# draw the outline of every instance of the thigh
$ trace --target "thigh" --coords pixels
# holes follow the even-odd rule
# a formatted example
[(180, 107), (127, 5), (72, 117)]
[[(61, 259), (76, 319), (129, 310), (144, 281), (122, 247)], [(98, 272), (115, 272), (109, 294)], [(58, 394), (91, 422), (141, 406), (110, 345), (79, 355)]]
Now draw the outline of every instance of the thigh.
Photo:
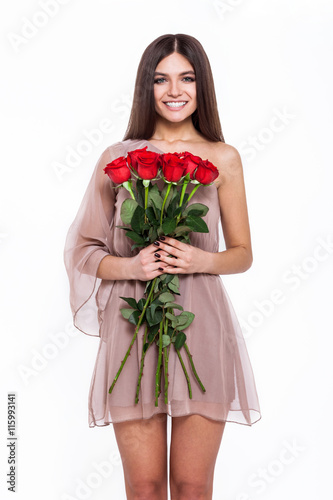
[(173, 483), (177, 485), (188, 484), (197, 484), (203, 486), (211, 484), (213, 480), (214, 470), (216, 460), (225, 426), (225, 422), (221, 422), (206, 418), (200, 415), (190, 415), (182, 417), (174, 417), (172, 420), (172, 427), (170, 453), (170, 478)]
[(135, 489), (135, 485), (148, 479), (153, 483), (159, 483), (167, 479), (167, 414), (160, 413), (149, 419), (132, 420), (113, 424), (115, 434), (123, 465), (125, 479), (126, 483)]

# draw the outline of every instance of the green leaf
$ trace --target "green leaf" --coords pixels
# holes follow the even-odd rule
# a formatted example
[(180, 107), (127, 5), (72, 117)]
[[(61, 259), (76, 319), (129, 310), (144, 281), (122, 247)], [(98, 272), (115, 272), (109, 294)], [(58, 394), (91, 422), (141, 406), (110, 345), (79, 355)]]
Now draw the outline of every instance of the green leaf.
[(175, 236), (179, 236), (192, 231), (191, 227), (190, 227), (186, 225), (183, 225), (176, 227), (174, 231), (173, 232)]
[(135, 325), (137, 325), (139, 320), (140, 315), (140, 311), (137, 310), (135, 311), (131, 314), (129, 318), (129, 322)]
[(145, 289), (144, 293), (148, 295), (149, 295), (150, 288), (152, 284), (152, 281), (154, 280), (148, 280), (146, 283)]
[(149, 343), (145, 343), (143, 347), (143, 352), (145, 353), (147, 350), (149, 346)]
[(163, 317), (163, 312), (161, 308), (155, 308), (155, 310), (152, 310), (149, 306), (146, 310), (146, 318), (149, 325), (149, 326), (153, 326), (160, 323)]
[(158, 236), (164, 235), (164, 233), (163, 228), (159, 226), (157, 229), (157, 232)]
[(179, 279), (178, 275), (173, 275), (173, 277), (171, 281), (171, 283), (172, 283), (177, 287), (179, 287)]
[(180, 295), (179, 288), (180, 287), (176, 287), (172, 282), (168, 284), (169, 289), (175, 294)]
[(178, 332), (174, 344), (177, 350), (179, 350), (184, 344), (186, 340), (186, 335), (182, 332)]
[(177, 320), (176, 316), (175, 316), (172, 314), (168, 312), (164, 315), (173, 322)]
[(144, 207), (144, 204), (145, 196), (143, 183), (141, 179), (137, 179), (136, 184), (136, 188), (135, 197), (138, 203), (141, 207)]
[(131, 247), (131, 251), (133, 251), (133, 249), (137, 248), (141, 248), (146, 246), (143, 244), (137, 244), (139, 243), (132, 245)]
[(125, 319), (129, 319), (132, 314), (135, 310), (136, 309), (125, 308), (121, 308), (120, 311), (122, 315)]
[(158, 332), (159, 328), (159, 324), (158, 323), (155, 325), (149, 326), (148, 341), (149, 343), (153, 341), (154, 338)]
[(172, 292), (178, 294), (179, 296), (179, 278), (177, 275), (173, 275), (173, 278), (169, 284), (168, 282), (168, 287)]
[(166, 274), (164, 275), (165, 277), (164, 283), (167, 284), (173, 280), (173, 276), (175, 275), (170, 274)]
[(149, 308), (152, 316), (153, 317), (155, 316), (155, 312), (156, 308), (162, 305), (163, 303), (161, 302), (157, 299), (156, 299), (150, 304)]
[(172, 219), (166, 218), (162, 224), (162, 228), (164, 232), (165, 236), (166, 235), (174, 231), (177, 225), (177, 221), (176, 219)]
[(141, 233), (143, 229), (144, 223), (144, 217), (145, 213), (143, 208), (141, 206), (137, 206), (137, 207), (134, 212), (132, 217), (131, 224), (133, 231), (137, 233)]
[(125, 224), (130, 224), (131, 222), (132, 217), (138, 205), (138, 203), (134, 200), (132, 198), (128, 198), (122, 203), (120, 217), (121, 215), (122, 222)]
[(167, 335), (162, 335), (162, 348), (166, 347), (170, 344), (171, 340), (169, 336)]
[(189, 215), (186, 219), (186, 224), (195, 232), (199, 232), (208, 233), (209, 231), (206, 222), (201, 219), (200, 217)]
[(149, 240), (152, 244), (155, 240), (156, 242), (157, 236), (157, 232), (156, 228), (152, 227), (150, 227), (148, 235), (149, 239)]
[(138, 305), (135, 299), (130, 297), (119, 297), (129, 304), (132, 308), (137, 309), (138, 307)]
[(197, 215), (204, 216), (206, 215), (209, 209), (208, 208), (206, 205), (199, 203), (195, 203), (190, 205), (185, 209), (183, 214), (185, 215), (189, 215), (189, 214), (193, 215)]
[[(156, 184), (155, 183), (154, 188), (153, 188), (149, 191), (148, 196), (148, 206), (150, 206), (154, 205), (157, 209), (161, 210), (162, 208), (163, 200), (161, 196), (158, 191)], [(154, 189), (155, 187), (156, 185), (156, 189)]]
[(149, 221), (152, 222), (152, 223), (156, 221), (156, 218), (155, 213), (153, 207), (148, 207), (146, 211), (147, 216)]
[(170, 302), (174, 301), (174, 295), (169, 292), (164, 292), (158, 297), (161, 302), (164, 303)]
[(137, 243), (144, 244), (144, 238), (136, 233), (132, 231), (128, 231), (124, 234)]
[(176, 309), (183, 310), (183, 307), (180, 305), (174, 302), (170, 302), (163, 305), (165, 306), (163, 307), (168, 308), (170, 307)]
[(194, 319), (195, 315), (192, 313), (187, 311), (183, 311), (179, 316), (177, 316), (178, 323), (177, 326), (177, 330), (183, 330), (187, 328), (192, 322)]
[(143, 311), (143, 309), (145, 305), (147, 299), (143, 298), (142, 298), (138, 301), (137, 306), (140, 311)]

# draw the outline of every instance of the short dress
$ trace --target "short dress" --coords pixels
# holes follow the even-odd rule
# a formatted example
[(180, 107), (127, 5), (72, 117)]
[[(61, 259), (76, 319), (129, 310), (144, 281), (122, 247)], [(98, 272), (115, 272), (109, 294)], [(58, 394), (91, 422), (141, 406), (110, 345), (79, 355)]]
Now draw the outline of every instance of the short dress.
[[(162, 389), (155, 407), (155, 376), (158, 358), (158, 348), (154, 343), (146, 353), (138, 404), (135, 398), (143, 344), (144, 324), (140, 328), (135, 342), (111, 394), (109, 389), (131, 342), (135, 327), (121, 315), (120, 308), (129, 307), (120, 297), (132, 297), (138, 300), (144, 296), (146, 282), (138, 280), (105, 280), (96, 277), (99, 264), (106, 255), (130, 257), (139, 252), (138, 248), (130, 250), (133, 243), (117, 225), (123, 225), (120, 215), (122, 202), (131, 195), (125, 188), (116, 186), (104, 172), (106, 164), (121, 156), (126, 156), (127, 152), (147, 146), (147, 150), (164, 153), (148, 141), (127, 139), (114, 144), (105, 149), (98, 160), (76, 216), (67, 233), (64, 251), (64, 261), (70, 284), (70, 302), (74, 326), (85, 334), (99, 337), (99, 346), (91, 381), (88, 400), (88, 427), (101, 426), (136, 419), (148, 419), (161, 412), (173, 417), (195, 414), (214, 420), (251, 425), (261, 419), (260, 407), (252, 368), (240, 325), (220, 275), (205, 273), (179, 274), (180, 286), (180, 295), (175, 295), (176, 300), (185, 310), (196, 314), (193, 322), (186, 328), (187, 344), (197, 372), (206, 390), (202, 391), (194, 376), (188, 358), (183, 348), (182, 358), (191, 381), (192, 395), (190, 400), (187, 382), (174, 346), (169, 350), (168, 378), (169, 382), (167, 405), (164, 400), (164, 375), (162, 371)], [(200, 186), (191, 199), (190, 203), (202, 203), (210, 207), (204, 218), (210, 233), (190, 233), (191, 244), (209, 252), (219, 252), (220, 207), (216, 185)], [(161, 190), (165, 181), (158, 179), (157, 184)], [(190, 193), (194, 186), (191, 182), (185, 191)]]

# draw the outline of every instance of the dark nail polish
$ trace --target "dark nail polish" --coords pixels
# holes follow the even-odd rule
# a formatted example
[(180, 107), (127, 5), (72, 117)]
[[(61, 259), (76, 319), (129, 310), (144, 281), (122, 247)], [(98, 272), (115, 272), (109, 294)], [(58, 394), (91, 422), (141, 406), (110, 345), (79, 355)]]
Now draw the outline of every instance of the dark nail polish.
[(157, 240), (156, 242), (155, 240), (154, 245), (159, 246), (160, 244)]
[(164, 236), (160, 236), (159, 239), (163, 241), (164, 239), (165, 241), (165, 237)]
[(158, 268), (159, 271), (163, 271), (163, 268)]
[(154, 255), (155, 257), (160, 258), (160, 254), (157, 253), (157, 251)]

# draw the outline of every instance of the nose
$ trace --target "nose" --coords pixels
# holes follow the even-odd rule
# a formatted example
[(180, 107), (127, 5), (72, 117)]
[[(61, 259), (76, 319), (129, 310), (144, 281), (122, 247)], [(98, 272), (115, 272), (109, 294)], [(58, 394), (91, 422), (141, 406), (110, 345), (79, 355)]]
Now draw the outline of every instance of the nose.
[(182, 90), (181, 90), (177, 81), (178, 80), (170, 80), (170, 82), (168, 90), (168, 95), (174, 97), (176, 97), (182, 94)]

